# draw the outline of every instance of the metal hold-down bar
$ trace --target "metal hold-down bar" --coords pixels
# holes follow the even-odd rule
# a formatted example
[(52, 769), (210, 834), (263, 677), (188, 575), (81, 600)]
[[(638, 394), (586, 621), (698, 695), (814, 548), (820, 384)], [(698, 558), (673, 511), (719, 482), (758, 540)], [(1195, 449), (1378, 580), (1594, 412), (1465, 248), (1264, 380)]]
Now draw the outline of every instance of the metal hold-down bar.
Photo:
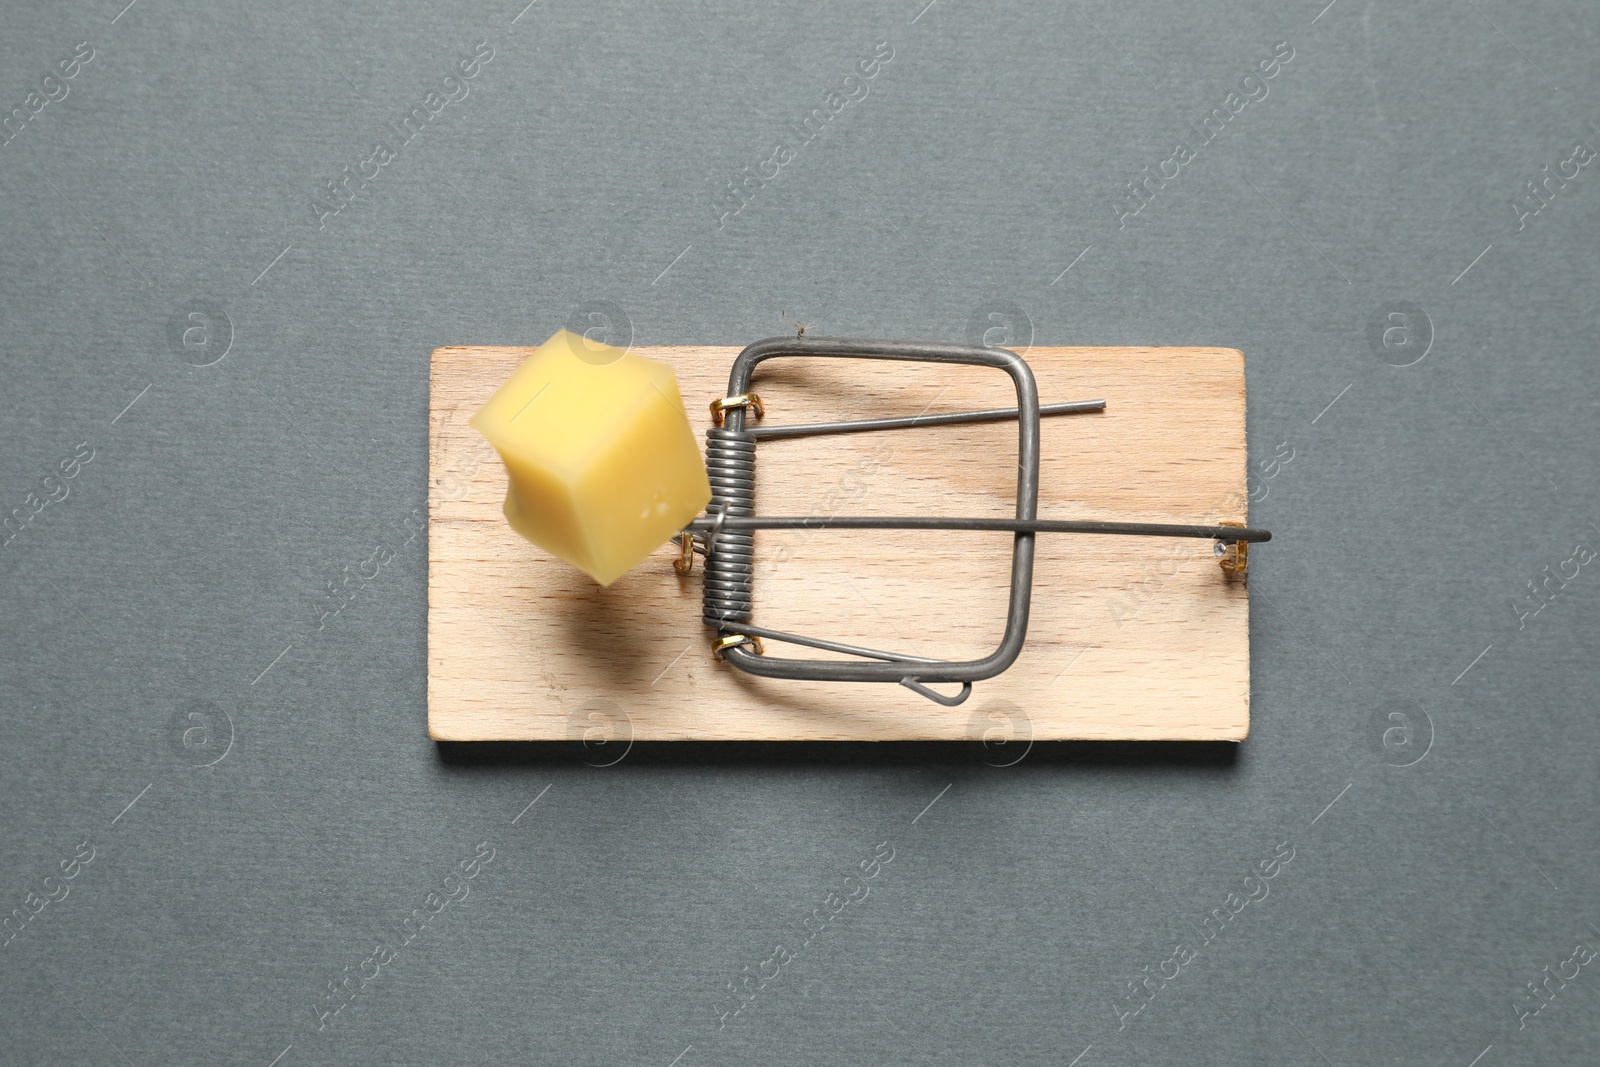
[[(711, 405), (722, 424), (707, 431), (707, 463), (713, 494), (706, 515), (683, 528), (683, 573), (692, 549), (705, 555), (703, 620), (718, 633), (717, 655), (735, 667), (758, 676), (807, 680), (897, 682), (945, 706), (959, 705), (970, 695), (972, 682), (997, 675), (1010, 666), (1022, 649), (1030, 608), (1034, 538), (1038, 532), (1215, 539), (1219, 548), (1239, 546), (1271, 540), (1270, 531), (1233, 526), (1038, 519), (1039, 416), (1103, 411), (1105, 400), (1039, 405), (1032, 371), (1021, 357), (1008, 350), (953, 345), (779, 337), (756, 342), (739, 353), (730, 372), (728, 396)], [(1011, 587), (1004, 637), (993, 653), (980, 660), (942, 661), (861, 647), (751, 625), (754, 531), (759, 529), (885, 529), (995, 531), (1014, 534)], [(755, 446), (758, 440), (1008, 420), (1018, 421), (1018, 485), (1014, 518), (936, 517), (760, 517), (753, 515)], [(1015, 383), (1019, 402), (1015, 408), (745, 429), (746, 408), (762, 413), (759, 398), (747, 390), (755, 367), (768, 358), (795, 356), (892, 360), (991, 366), (1005, 371)], [(872, 662), (780, 658), (764, 654), (761, 638), (852, 656)], [(949, 696), (928, 688), (927, 682), (959, 682), (961, 691)]]
[(706, 518), (693, 520), (686, 528), (695, 533), (746, 531), (761, 529), (885, 529), (1073, 533), (1142, 536), (1184, 537), (1253, 543), (1271, 541), (1271, 531), (1244, 527), (1118, 522), (1107, 521), (944, 517), (842, 517), (762, 517), (730, 515), (722, 519)]
[[(1015, 420), (1018, 416), (1018, 408), (1007, 408), (964, 412), (823, 423), (755, 427), (745, 431), (756, 440), (765, 440), (880, 430)], [(1039, 416), (1098, 412), (1104, 410), (1106, 403), (1104, 399), (1043, 405), (1039, 409)]]

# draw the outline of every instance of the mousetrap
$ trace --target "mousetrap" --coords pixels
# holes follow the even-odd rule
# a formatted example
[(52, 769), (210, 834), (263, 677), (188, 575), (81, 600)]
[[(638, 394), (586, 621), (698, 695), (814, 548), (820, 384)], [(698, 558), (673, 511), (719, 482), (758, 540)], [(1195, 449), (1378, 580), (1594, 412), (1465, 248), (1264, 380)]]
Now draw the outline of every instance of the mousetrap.
[[(1024, 355), (958, 346), (775, 339), (745, 349), (686, 347), (633, 350), (674, 370), (690, 420), (706, 435), (713, 503), (677, 540), (605, 587), (518, 537), (501, 514), (507, 474), (492, 446), (466, 423), (534, 348), (444, 348), (434, 351), (430, 408), (429, 593), (429, 733), (444, 740), (738, 739), (945, 740), (1141, 739), (1240, 740), (1248, 733), (1249, 650), (1245, 551), (1265, 531), (1222, 532), (1246, 524), (1243, 356), (1232, 349), (1034, 348)], [(800, 657), (781, 654), (775, 643), (799, 647)]]

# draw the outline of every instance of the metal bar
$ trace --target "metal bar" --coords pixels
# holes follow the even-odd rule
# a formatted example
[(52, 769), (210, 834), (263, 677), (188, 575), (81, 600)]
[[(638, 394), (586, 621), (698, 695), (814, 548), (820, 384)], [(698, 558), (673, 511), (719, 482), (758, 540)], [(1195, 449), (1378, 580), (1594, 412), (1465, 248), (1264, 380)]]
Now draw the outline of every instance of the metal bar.
[[(942, 517), (813, 516), (799, 517), (729, 516), (720, 520), (723, 531), (769, 529), (884, 529), (994, 531), (1020, 533), (1070, 533), (1183, 537), (1253, 543), (1271, 541), (1269, 530), (1243, 527), (1072, 520)], [(718, 525), (718, 519), (692, 520), (686, 528), (702, 534)]]
[[(758, 440), (765, 440), (892, 429), (1015, 420), (1018, 416), (1018, 408), (1003, 408), (951, 413), (822, 423), (746, 427), (745, 432)], [(1039, 416), (1088, 413), (1104, 411), (1106, 400), (1097, 400), (1040, 405)]]

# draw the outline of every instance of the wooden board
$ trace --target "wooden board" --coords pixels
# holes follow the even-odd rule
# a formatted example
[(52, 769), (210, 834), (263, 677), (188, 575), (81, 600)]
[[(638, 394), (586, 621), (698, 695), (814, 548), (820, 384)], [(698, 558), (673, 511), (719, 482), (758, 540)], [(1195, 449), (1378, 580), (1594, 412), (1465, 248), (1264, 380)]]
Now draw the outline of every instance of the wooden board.
[[(1027, 646), (1007, 673), (977, 684), (964, 706), (944, 708), (895, 684), (812, 683), (751, 677), (710, 657), (710, 631), (701, 624), (701, 570), (682, 578), (671, 568), (672, 545), (607, 589), (515, 535), (502, 518), (505, 472), (494, 452), (466, 421), (533, 349), (459, 346), (433, 352), (430, 413), (428, 697), (430, 735), (440, 740), (813, 739), (1142, 739), (1243, 740), (1249, 729), (1248, 595), (1245, 582), (1222, 573), (1209, 540), (1040, 535)], [(1106, 412), (1043, 420), (1040, 517), (1212, 523), (1247, 519), (1244, 357), (1235, 350), (1195, 348), (1035, 348), (1028, 352), (1043, 402), (1104, 398)], [(1003, 533), (907, 533), (888, 531), (762, 532), (756, 534), (755, 623), (792, 632), (938, 658), (978, 658), (993, 650), (1004, 627), (1012, 537)], [(1014, 513), (1016, 426), (1000, 423), (771, 441), (757, 452), (757, 511), (763, 514), (932, 514), (1006, 516)], [(1013, 384), (996, 369), (790, 358), (764, 364), (754, 378), (772, 424), (1014, 406)], [(734, 348), (672, 347), (636, 350), (674, 366), (697, 433), (710, 423), (706, 403), (724, 393)], [(827, 655), (769, 644), (769, 655)]]

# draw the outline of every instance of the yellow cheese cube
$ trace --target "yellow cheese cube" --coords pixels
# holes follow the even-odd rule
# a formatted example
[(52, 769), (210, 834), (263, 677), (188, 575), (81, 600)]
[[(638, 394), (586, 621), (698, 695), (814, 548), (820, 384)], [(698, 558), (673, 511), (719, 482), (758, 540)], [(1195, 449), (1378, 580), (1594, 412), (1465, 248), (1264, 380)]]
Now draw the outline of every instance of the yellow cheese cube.
[(496, 449), (507, 467), (509, 484), (503, 512), (518, 534), (608, 586), (659, 547), (704, 509), (711, 495), (706, 468), (684, 409), (675, 374), (666, 364), (595, 343), (563, 329), (536, 350), (470, 421)]

